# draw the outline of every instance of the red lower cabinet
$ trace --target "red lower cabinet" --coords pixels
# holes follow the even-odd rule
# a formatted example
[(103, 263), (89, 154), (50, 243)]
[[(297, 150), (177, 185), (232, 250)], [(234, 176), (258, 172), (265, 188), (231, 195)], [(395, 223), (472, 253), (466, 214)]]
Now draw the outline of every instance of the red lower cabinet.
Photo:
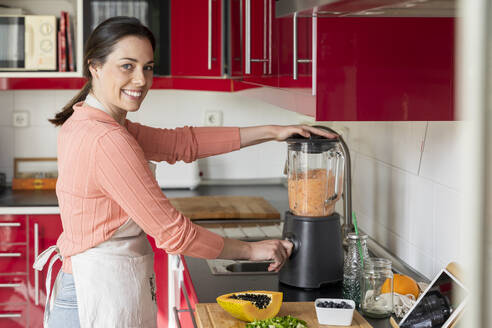
[(168, 254), (163, 250), (156, 247), (154, 239), (152, 237), (148, 236), (149, 241), (154, 251), (154, 270), (156, 277), (156, 299), (158, 311), (157, 318), (157, 328), (167, 328), (169, 323), (168, 298)]
[[(48, 269), (48, 262), (42, 272), (34, 270), (32, 266), (37, 256), (50, 246), (55, 245), (62, 231), (60, 215), (0, 215), (0, 276), (0, 328), (13, 328), (22, 327), (39, 328), (43, 327), (43, 319), (46, 296), (45, 282)], [(155, 255), (156, 293), (156, 300), (158, 308), (158, 314), (157, 321), (160, 328), (168, 327), (169, 320), (168, 301), (168, 254), (163, 250), (157, 248), (153, 239), (149, 237), (150, 242), (154, 250)], [(52, 286), (61, 267), (61, 262), (57, 261), (53, 267)]]
[[(29, 225), (28, 243), (29, 247), (28, 272), (29, 282), (28, 286), (29, 304), (29, 327), (43, 327), (43, 317), (46, 298), (46, 291), (45, 284), (49, 261), (42, 271), (33, 270), (32, 266), (36, 257), (42, 252), (50, 246), (55, 245), (62, 231), (61, 219), (59, 215), (31, 215), (28, 217)], [(56, 261), (53, 268), (52, 285), (61, 266), (61, 261)]]
[(27, 277), (27, 225), (27, 217), (24, 215), (0, 215), (0, 327), (4, 328), (19, 327), (28, 327)]

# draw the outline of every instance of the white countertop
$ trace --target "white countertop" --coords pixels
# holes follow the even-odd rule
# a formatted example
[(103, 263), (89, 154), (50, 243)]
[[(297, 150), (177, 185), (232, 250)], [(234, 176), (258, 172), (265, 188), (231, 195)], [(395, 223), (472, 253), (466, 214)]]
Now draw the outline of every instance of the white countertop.
[(36, 207), (27, 206), (25, 207), (21, 206), (15, 207), (0, 207), (0, 215), (11, 215), (13, 214), (18, 215), (25, 214), (23, 215), (36, 214), (59, 214), (60, 212), (59, 207), (52, 207), (48, 206)]

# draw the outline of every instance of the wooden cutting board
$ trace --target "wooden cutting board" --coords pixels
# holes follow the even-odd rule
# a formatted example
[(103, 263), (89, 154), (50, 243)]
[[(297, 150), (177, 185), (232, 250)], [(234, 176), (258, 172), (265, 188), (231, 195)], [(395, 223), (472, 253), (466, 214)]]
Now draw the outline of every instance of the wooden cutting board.
[[(317, 320), (316, 312), (314, 306), (314, 302), (284, 302), (277, 316), (283, 316), (290, 315), (299, 319), (305, 320), (309, 328), (339, 328), (343, 327), (358, 328), (372, 328), (372, 326), (355, 310), (352, 323), (350, 326), (342, 326), (320, 325)], [(196, 311), (195, 316), (199, 328), (244, 328), (246, 323), (234, 318), (224, 310), (216, 303), (200, 303), (196, 305)]]
[(268, 202), (263, 197), (241, 196), (198, 196), (194, 197), (172, 198), (169, 199), (174, 207), (190, 219), (280, 219), (280, 213)]

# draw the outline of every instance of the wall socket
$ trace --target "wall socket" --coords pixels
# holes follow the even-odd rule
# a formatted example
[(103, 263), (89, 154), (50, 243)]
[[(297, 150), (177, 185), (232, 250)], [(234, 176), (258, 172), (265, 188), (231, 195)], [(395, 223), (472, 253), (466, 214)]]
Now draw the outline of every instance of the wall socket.
[(29, 112), (25, 111), (14, 111), (12, 116), (13, 122), (13, 127), (28, 127), (29, 125)]
[(222, 126), (223, 121), (222, 116), (222, 111), (205, 111), (204, 120), (204, 125), (207, 126)]

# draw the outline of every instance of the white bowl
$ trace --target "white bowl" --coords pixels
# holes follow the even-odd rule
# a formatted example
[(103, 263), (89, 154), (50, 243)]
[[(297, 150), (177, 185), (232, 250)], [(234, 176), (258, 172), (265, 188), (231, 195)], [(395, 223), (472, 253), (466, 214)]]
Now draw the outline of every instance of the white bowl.
[[(353, 315), (355, 308), (355, 303), (353, 300), (345, 299), (323, 298), (319, 298), (315, 300), (314, 304), (316, 311), (318, 322), (325, 325), (346, 326), (350, 326), (352, 322)], [(337, 308), (326, 308), (318, 307), (317, 304), (324, 301), (337, 303), (341, 303), (343, 301), (348, 304), (352, 307), (351, 309)]]

